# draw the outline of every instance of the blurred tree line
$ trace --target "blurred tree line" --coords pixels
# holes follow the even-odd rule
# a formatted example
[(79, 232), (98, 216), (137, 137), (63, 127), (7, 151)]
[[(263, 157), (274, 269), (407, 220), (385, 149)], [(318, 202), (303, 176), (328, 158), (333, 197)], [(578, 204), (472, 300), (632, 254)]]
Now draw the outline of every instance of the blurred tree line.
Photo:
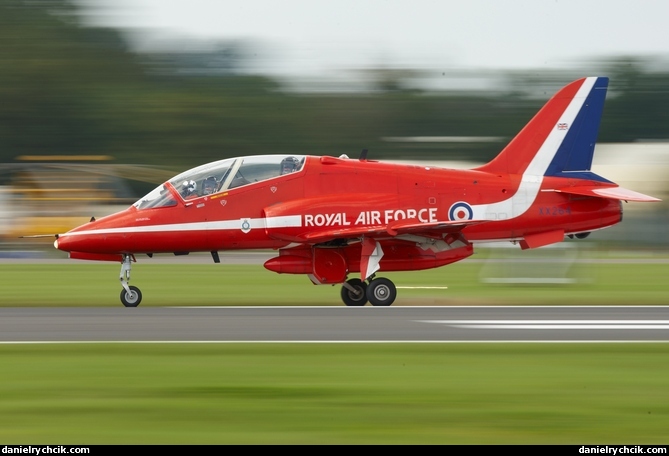
[[(197, 64), (197, 58), (133, 53), (118, 30), (82, 26), (76, 7), (65, 0), (0, 0), (0, 162), (11, 163), (20, 155), (110, 155), (118, 163), (160, 164), (179, 168), (239, 155), (278, 153), (357, 156), (364, 147), (370, 150), (369, 158), (456, 160), (486, 161), (494, 156), (524, 125), (555, 90), (571, 80), (555, 74), (508, 74), (506, 86), (495, 91), (427, 93), (417, 89), (404, 89), (401, 80), (380, 78), (375, 91), (343, 95), (289, 93), (269, 77), (242, 75), (234, 71), (235, 60), (244, 57), (232, 47), (207, 56), (225, 62), (215, 71), (178, 71)], [(623, 142), (669, 138), (669, 72), (650, 69), (647, 60), (622, 57), (606, 64), (601, 73), (612, 78), (599, 138), (601, 142)], [(389, 141), (383, 138), (424, 136), (493, 137), (498, 139), (478, 142), (444, 143)], [(540, 93), (532, 92), (532, 88), (550, 85), (551, 89)]]

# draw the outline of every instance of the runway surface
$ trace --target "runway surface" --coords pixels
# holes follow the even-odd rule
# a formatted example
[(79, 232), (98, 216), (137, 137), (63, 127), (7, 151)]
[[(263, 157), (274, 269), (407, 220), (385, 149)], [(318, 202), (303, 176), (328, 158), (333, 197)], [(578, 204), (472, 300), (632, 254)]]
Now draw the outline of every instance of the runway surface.
[(0, 308), (0, 343), (70, 342), (307, 342), (348, 343), (352, 342), (385, 343), (429, 342), (433, 343), (458, 342), (669, 342), (669, 306), (614, 306), (578, 307), (574, 306), (454, 307), (152, 307), (125, 308), (120, 306), (116, 308)]

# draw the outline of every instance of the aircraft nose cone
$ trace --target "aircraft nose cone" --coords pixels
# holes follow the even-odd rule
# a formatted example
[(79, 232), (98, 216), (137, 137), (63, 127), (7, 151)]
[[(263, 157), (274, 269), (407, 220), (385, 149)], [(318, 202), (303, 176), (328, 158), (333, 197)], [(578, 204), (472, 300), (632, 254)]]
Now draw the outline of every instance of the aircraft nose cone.
[(58, 236), (58, 237), (54, 243), (54, 247), (59, 250), (68, 252), (77, 251), (85, 251), (90, 248), (89, 241), (85, 235), (75, 235), (67, 233)]
[(54, 241), (54, 247), (59, 250), (66, 251), (73, 251), (73, 236), (61, 235)]

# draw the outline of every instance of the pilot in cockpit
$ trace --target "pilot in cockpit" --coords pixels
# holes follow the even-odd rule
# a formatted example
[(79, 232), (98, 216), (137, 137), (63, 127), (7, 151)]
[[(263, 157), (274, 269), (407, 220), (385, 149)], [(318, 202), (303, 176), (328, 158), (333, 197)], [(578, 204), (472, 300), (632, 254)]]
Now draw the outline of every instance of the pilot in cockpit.
[(185, 180), (181, 185), (179, 191), (181, 195), (184, 199), (188, 199), (193, 198), (198, 196), (196, 191), (197, 185), (195, 181), (191, 180)]
[(281, 175), (293, 173), (299, 169), (300, 164), (299, 160), (295, 157), (290, 156), (283, 159), (281, 163)]
[(217, 191), (218, 183), (215, 177), (213, 176), (208, 176), (203, 182), (203, 195), (207, 195), (215, 193)]

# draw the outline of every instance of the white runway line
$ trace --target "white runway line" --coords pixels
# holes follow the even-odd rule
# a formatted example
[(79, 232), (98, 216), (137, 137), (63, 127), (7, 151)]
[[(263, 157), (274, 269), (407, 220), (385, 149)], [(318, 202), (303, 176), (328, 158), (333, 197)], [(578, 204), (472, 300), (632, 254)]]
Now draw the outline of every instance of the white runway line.
[(290, 341), (266, 340), (213, 340), (209, 341), (201, 340), (160, 340), (152, 341), (144, 340), (122, 341), (115, 340), (103, 341), (86, 341), (82, 340), (68, 341), (38, 341), (0, 341), (0, 345), (66, 345), (119, 344), (225, 344), (283, 344), (287, 345), (300, 344), (329, 344), (333, 345), (360, 344), (388, 344), (392, 345), (411, 344), (630, 344), (655, 344), (659, 343), (668, 344), (669, 340), (345, 340), (341, 341), (331, 340), (294, 340)]
[(395, 288), (400, 289), (448, 289), (448, 287), (446, 286), (398, 286)]
[(454, 327), (466, 329), (555, 329), (561, 330), (566, 329), (588, 330), (607, 329), (669, 329), (669, 320), (424, 320), (416, 322), (425, 323), (434, 323)]

